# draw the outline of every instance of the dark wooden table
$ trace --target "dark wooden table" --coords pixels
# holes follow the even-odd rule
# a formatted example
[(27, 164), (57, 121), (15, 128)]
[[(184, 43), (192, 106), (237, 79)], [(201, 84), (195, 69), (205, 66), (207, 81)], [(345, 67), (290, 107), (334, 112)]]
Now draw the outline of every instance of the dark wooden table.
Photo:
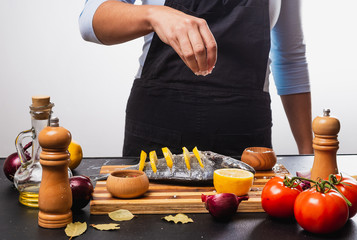
[[(113, 231), (98, 231), (89, 226), (85, 233), (74, 239), (121, 239), (149, 239), (153, 240), (160, 239), (185, 239), (189, 240), (196, 239), (306, 239), (357, 239), (357, 216), (349, 220), (341, 230), (333, 234), (321, 236), (312, 234), (303, 230), (294, 220), (288, 221), (281, 221), (274, 219), (263, 213), (237, 213), (229, 223), (216, 222), (209, 214), (186, 214), (195, 221), (188, 224), (177, 224), (166, 222), (161, 219), (164, 215), (139, 215), (129, 222), (120, 222), (121, 229)], [(18, 193), (12, 184), (4, 175), (2, 170), (0, 176), (0, 239), (4, 240), (55, 239), (68, 239), (63, 229), (44, 229), (37, 225), (38, 210), (21, 205), (18, 201)], [(111, 158), (85, 158), (73, 175), (90, 175), (99, 173), (100, 167), (106, 165), (133, 164), (137, 159)], [(278, 156), (278, 162), (282, 164), (293, 174), (297, 171), (311, 168), (313, 161), (313, 156)], [(114, 222), (106, 215), (90, 215), (89, 205), (81, 211), (74, 214), (74, 221), (87, 222), (87, 224), (97, 224)], [(338, 155), (338, 161), (339, 171), (357, 175), (357, 155)], [(5, 159), (0, 159), (2, 166)]]

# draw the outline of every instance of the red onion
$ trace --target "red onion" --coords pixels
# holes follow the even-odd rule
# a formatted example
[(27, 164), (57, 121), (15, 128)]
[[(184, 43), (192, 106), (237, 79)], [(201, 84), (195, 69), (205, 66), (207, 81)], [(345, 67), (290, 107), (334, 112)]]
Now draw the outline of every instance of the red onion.
[(210, 195), (206, 195), (202, 194), (201, 196), (202, 202), (206, 202), (205, 203), (206, 208), (212, 216), (218, 220), (227, 221), (235, 214), (238, 208), (238, 206), (242, 200), (248, 200), (249, 196), (236, 196), (235, 194), (229, 193), (220, 193), (222, 194)]
[(92, 196), (93, 190), (93, 186), (91, 180), (86, 176), (81, 175), (83, 176), (74, 176), (69, 178), (70, 185), (72, 192), (72, 210), (74, 211), (79, 210), (85, 207), (89, 202)]
[[(17, 170), (21, 165), (21, 161), (19, 157), (17, 152), (16, 152), (9, 155), (4, 162), (3, 169), (5, 175), (12, 183), (14, 178), (15, 173)], [(32, 142), (30, 142), (24, 147), (25, 155), (28, 161), (29, 159), (30, 161), (31, 157), (30, 154), (26, 151), (32, 144)]]
[[(311, 179), (311, 170), (307, 170), (303, 171), (298, 171), (296, 172), (296, 176), (299, 177), (310, 179)], [(311, 183), (308, 181), (302, 180), (299, 185), (300, 185), (303, 190), (303, 191), (307, 189), (311, 188)]]

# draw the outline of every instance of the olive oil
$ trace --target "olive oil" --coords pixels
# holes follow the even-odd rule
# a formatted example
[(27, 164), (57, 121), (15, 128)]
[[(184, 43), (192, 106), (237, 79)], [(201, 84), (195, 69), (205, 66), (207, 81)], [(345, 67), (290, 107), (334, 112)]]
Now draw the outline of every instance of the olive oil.
[(38, 208), (38, 198), (39, 194), (34, 192), (20, 192), (19, 198), (19, 202), (24, 205), (27, 206), (35, 208)]

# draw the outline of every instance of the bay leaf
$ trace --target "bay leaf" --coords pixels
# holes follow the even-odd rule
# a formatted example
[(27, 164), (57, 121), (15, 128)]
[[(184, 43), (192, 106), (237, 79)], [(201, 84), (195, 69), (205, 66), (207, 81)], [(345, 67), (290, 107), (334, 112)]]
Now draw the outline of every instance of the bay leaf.
[(111, 219), (115, 221), (127, 221), (131, 220), (134, 216), (131, 212), (125, 209), (120, 209), (109, 213), (108, 214)]
[(180, 214), (178, 214), (174, 216), (171, 215), (163, 217), (162, 219), (164, 219), (169, 222), (170, 221), (176, 222), (175, 223), (176, 225), (179, 221), (180, 222), (183, 224), (191, 222), (195, 222), (193, 220), (186, 215), (184, 214), (178, 213)]
[(111, 223), (107, 224), (93, 224), (89, 225), (96, 229), (99, 230), (103, 231), (120, 229), (119, 224), (114, 223)]
[(80, 223), (82, 222), (74, 222), (76, 223), (71, 223), (67, 224), (66, 229), (65, 227), (65, 232), (67, 236), (71, 239), (74, 237), (78, 236), (84, 233), (87, 229), (87, 224), (86, 222)]

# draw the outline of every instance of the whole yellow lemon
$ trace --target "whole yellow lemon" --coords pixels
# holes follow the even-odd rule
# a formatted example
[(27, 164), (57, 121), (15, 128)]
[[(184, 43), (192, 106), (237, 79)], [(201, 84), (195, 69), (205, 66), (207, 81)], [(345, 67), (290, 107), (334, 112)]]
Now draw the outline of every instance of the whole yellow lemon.
[(72, 170), (78, 167), (81, 162), (82, 158), (83, 158), (83, 154), (81, 146), (76, 142), (77, 141), (72, 140), (68, 148), (68, 150), (70, 154), (70, 159), (69, 168)]

